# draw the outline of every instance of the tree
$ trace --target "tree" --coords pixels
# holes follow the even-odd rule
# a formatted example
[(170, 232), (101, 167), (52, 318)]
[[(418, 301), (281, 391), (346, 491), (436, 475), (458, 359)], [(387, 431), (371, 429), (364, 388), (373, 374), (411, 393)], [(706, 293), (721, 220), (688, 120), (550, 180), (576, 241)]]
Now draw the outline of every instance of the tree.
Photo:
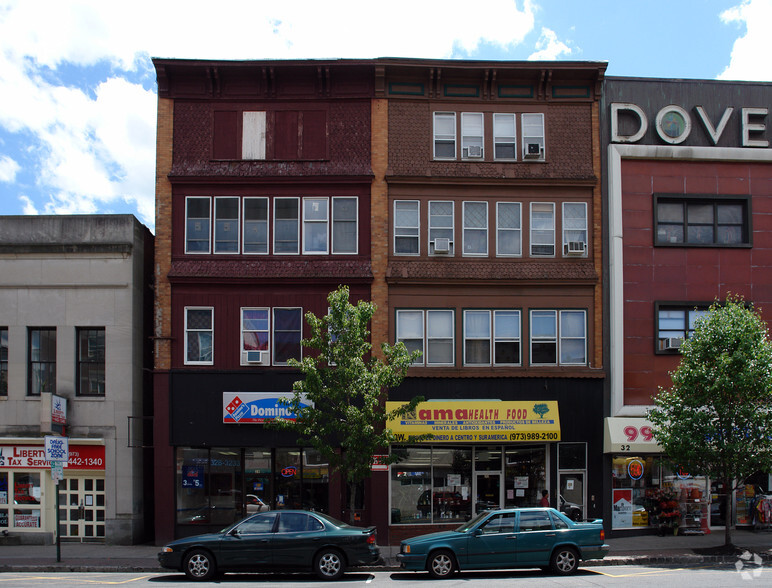
[(684, 341), (681, 348), (682, 357), (678, 368), (671, 373), (672, 385), (668, 390), (661, 389), (649, 414), (654, 435), (671, 462), (694, 474), (707, 476), (723, 483), (727, 491), (725, 506), (726, 520), (725, 547), (732, 548), (731, 491), (744, 483), (746, 478), (755, 472), (772, 470), (772, 345), (768, 339), (767, 327), (758, 311), (744, 303), (743, 298), (730, 296), (724, 305), (714, 302), (707, 314), (698, 321), (693, 335)]
[[(322, 454), (332, 471), (339, 471), (350, 488), (350, 515), (353, 520), (356, 486), (370, 475), (374, 456), (383, 452), (396, 438), (385, 425), (387, 419), (402, 417), (412, 411), (423, 398), (417, 397), (396, 410), (385, 411), (384, 392), (401, 384), (411, 363), (421, 356), (419, 350), (410, 354), (402, 342), (392, 346), (384, 342), (381, 347), (384, 360), (371, 355), (369, 323), (377, 308), (372, 302), (360, 301), (355, 306), (349, 303), (349, 287), (341, 286), (328, 295), (329, 313), (321, 318), (309, 312), (305, 316), (311, 331), (311, 337), (302, 341), (302, 346), (315, 352), (305, 353), (301, 361), (289, 360), (288, 364), (300, 369), (305, 377), (293, 384), (293, 397), (283, 402), (298, 416), (295, 421), (278, 419), (271, 422), (272, 427), (293, 431), (299, 435), (298, 443), (312, 446)], [(432, 436), (410, 436), (408, 442), (422, 441)], [(385, 461), (392, 464), (398, 460), (398, 455), (390, 455)]]

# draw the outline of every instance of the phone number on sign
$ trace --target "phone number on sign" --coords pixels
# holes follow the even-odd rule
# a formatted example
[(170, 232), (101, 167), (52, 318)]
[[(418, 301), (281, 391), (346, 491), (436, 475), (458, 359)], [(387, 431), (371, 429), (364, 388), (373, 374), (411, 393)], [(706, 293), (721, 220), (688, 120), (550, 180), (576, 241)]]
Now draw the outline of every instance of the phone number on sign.
[(70, 456), (69, 463), (70, 467), (85, 466), (103, 466), (104, 464), (102, 458), (83, 458)]
[(515, 433), (511, 433), (509, 437), (510, 441), (519, 441), (542, 440), (558, 440), (558, 433), (549, 433), (527, 432), (519, 432)]

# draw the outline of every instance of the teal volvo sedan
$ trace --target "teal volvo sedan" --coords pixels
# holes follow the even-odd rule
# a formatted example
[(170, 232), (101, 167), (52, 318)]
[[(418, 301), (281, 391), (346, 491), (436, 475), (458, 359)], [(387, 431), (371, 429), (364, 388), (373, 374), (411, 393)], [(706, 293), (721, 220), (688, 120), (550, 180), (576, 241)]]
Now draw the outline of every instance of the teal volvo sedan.
[(427, 571), (436, 579), (448, 578), (454, 571), (540, 567), (560, 576), (575, 573), (580, 560), (603, 559), (610, 549), (606, 542), (601, 518), (591, 522), (575, 522), (553, 508), (520, 508), (486, 511), (452, 531), (427, 534), (402, 541), (397, 559), (403, 569), (413, 571)]

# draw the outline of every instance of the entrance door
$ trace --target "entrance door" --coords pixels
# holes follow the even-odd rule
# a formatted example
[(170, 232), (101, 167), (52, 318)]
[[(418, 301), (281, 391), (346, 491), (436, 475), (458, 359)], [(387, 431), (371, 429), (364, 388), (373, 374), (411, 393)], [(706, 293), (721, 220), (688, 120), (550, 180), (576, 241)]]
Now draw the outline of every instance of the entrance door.
[(559, 472), (559, 492), (557, 508), (575, 521), (584, 520), (586, 509), (585, 484), (584, 482), (585, 476), (584, 472)]
[(502, 474), (498, 472), (494, 473), (487, 472), (485, 473), (477, 473), (476, 477), (475, 496), (475, 514), (490, 509), (500, 508), (501, 502)]
[(61, 515), (61, 537), (67, 539), (74, 539), (82, 541), (97, 540), (104, 540), (105, 534), (105, 495), (104, 478), (70, 478), (61, 480), (58, 487), (59, 488)]

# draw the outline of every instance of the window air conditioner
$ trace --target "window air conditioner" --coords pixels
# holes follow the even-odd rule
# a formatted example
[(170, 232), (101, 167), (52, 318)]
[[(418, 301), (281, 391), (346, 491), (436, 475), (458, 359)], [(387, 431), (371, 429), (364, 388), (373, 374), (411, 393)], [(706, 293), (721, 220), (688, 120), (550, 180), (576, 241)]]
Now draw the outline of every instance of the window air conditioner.
[(664, 348), (668, 350), (680, 349), (681, 346), (684, 339), (676, 337), (666, 338), (664, 344)]
[(585, 254), (586, 245), (584, 241), (569, 241), (566, 246), (568, 254)]
[(262, 363), (262, 357), (263, 351), (246, 351), (246, 359), (247, 363)]
[(482, 146), (477, 146), (473, 145), (467, 147), (464, 149), (465, 153), (465, 157), (470, 158), (482, 158)]
[(527, 143), (526, 153), (524, 156), (525, 159), (538, 159), (542, 157), (542, 149), (540, 143)]
[(449, 238), (435, 238), (433, 242), (434, 248), (434, 253), (449, 253), (450, 251), (451, 242)]

